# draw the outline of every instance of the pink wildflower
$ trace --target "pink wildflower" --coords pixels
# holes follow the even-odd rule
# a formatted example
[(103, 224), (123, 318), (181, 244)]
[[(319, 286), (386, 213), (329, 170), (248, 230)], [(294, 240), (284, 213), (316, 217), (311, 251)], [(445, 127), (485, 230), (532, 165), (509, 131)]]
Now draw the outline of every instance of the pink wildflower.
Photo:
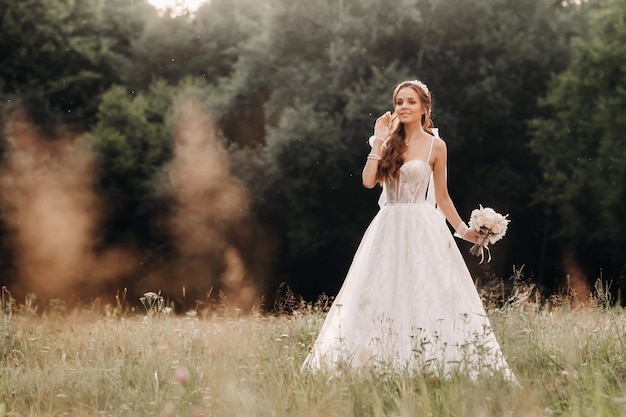
[(184, 367), (180, 367), (176, 368), (174, 372), (174, 377), (175, 381), (183, 385), (187, 385), (188, 384), (190, 379), (190, 375), (188, 369)]

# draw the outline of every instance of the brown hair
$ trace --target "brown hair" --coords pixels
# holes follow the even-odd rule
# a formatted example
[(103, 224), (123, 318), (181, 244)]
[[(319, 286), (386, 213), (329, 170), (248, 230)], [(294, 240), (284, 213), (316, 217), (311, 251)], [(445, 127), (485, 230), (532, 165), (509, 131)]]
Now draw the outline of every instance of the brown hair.
[[(398, 176), (400, 168), (403, 163), (402, 157), (406, 149), (406, 134), (404, 124), (399, 122), (397, 117), (394, 112), (392, 119), (391, 133), (384, 143), (378, 168), (376, 179), (380, 181), (390, 180)], [(393, 105), (395, 109), (397, 96), (400, 90), (406, 87), (412, 88), (417, 94), (421, 105), (424, 109), (425, 113), (422, 117), (421, 123), (425, 131), (432, 134), (432, 129), (434, 125), (431, 118), (431, 111), (432, 97), (426, 85), (416, 80), (414, 81), (404, 81), (396, 86), (393, 93)]]

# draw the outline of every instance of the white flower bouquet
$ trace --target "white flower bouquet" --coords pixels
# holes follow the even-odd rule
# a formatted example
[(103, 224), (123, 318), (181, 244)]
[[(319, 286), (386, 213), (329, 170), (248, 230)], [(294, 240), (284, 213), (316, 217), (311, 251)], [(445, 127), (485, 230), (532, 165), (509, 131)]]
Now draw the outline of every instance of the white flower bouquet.
[(474, 230), (482, 234), (484, 238), (481, 242), (474, 245), (470, 248), (470, 254), (477, 256), (481, 256), (481, 264), (485, 257), (484, 252), (486, 249), (488, 257), (487, 262), (490, 262), (491, 256), (488, 246), (489, 243), (493, 244), (505, 236), (510, 220), (506, 219), (508, 215), (502, 215), (491, 208), (480, 205), (479, 208), (472, 211), (469, 223), (469, 228)]

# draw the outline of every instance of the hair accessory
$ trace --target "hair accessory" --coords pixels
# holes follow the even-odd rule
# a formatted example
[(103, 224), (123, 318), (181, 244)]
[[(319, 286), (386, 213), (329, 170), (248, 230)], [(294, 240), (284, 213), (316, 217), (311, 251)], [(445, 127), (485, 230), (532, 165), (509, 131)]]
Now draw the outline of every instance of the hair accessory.
[(418, 80), (414, 80), (410, 82), (421, 88), (427, 95), (430, 93), (428, 87), (422, 82)]

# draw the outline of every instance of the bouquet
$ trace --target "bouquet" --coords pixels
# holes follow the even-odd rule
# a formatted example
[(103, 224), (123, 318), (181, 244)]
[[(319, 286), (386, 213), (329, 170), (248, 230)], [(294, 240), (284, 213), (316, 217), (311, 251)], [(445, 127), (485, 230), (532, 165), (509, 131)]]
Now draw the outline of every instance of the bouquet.
[(490, 262), (491, 256), (488, 246), (489, 243), (493, 244), (502, 238), (506, 233), (510, 220), (507, 219), (508, 214), (504, 215), (498, 213), (491, 208), (480, 205), (479, 208), (472, 211), (469, 223), (469, 228), (481, 233), (484, 237), (483, 241), (473, 245), (470, 249), (470, 254), (477, 256), (481, 256), (481, 264), (485, 258), (484, 252), (486, 249), (488, 257), (487, 262)]

